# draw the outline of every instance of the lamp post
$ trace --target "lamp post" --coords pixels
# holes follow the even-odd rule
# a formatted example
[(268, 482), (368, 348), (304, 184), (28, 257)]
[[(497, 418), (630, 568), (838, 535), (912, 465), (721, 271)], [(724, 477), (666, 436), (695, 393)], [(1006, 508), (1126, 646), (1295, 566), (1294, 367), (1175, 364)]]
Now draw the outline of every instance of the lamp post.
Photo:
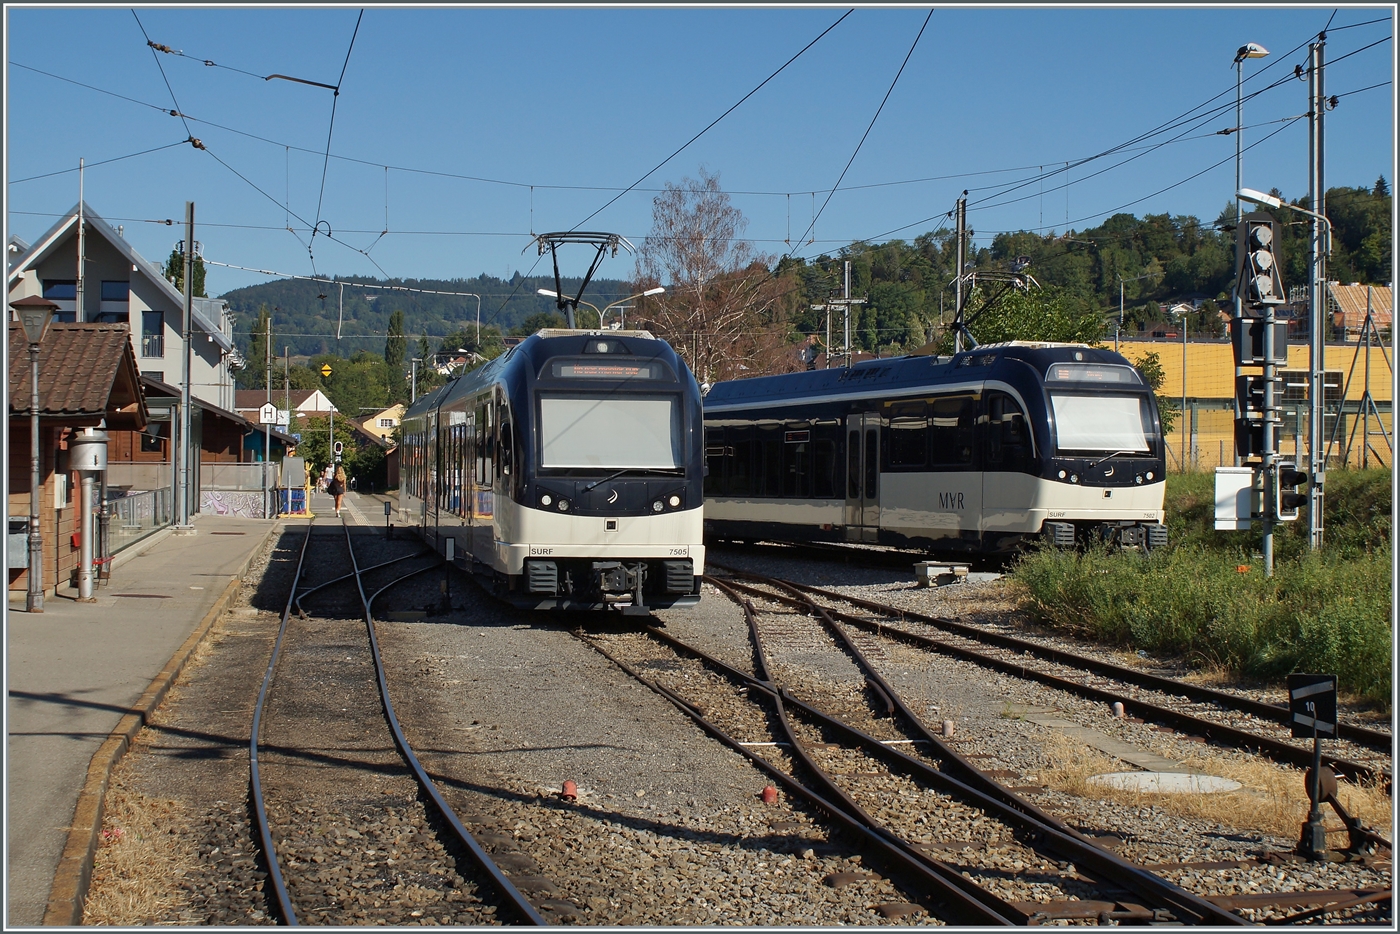
[(1122, 328), (1124, 324), (1124, 283), (1127, 281), (1138, 281), (1144, 279), (1155, 277), (1160, 274), (1153, 273), (1149, 273), (1136, 277), (1131, 277), (1126, 279), (1120, 275), (1118, 277), (1120, 285), (1120, 311), (1117, 331), (1115, 334), (1115, 352), (1119, 351), (1119, 341)]
[(1309, 275), (1310, 292), (1312, 298), (1310, 314), (1313, 339), (1310, 346), (1309, 411), (1309, 496), (1308, 523), (1310, 550), (1317, 550), (1321, 548), (1323, 525), (1323, 485), (1325, 478), (1325, 458), (1321, 449), (1322, 424), (1324, 414), (1323, 361), (1320, 349), (1321, 319), (1326, 312), (1322, 299), (1324, 258), (1330, 254), (1332, 226), (1325, 214), (1285, 202), (1280, 198), (1253, 189), (1239, 188), (1236, 198), (1273, 209), (1287, 208), (1314, 218), (1314, 238)]
[[(599, 315), (599, 330), (603, 328), (603, 317), (608, 310), (640, 297), (648, 297), (661, 294), (666, 291), (664, 287), (656, 287), (640, 293), (633, 294), (609, 304), (600, 309), (591, 303), (579, 299), (575, 304), (586, 305), (594, 310)], [(542, 296), (560, 299), (559, 294), (552, 290), (541, 288), (536, 291)]]
[(39, 350), (58, 304), (38, 296), (31, 296), (9, 303), (19, 316), (29, 347), (31, 385), (30, 426), (31, 441), (30, 514), (28, 541), (28, 583), (26, 601), (26, 612), (43, 613), (42, 556), (42, 537), (40, 529), (41, 488), (39, 365)]

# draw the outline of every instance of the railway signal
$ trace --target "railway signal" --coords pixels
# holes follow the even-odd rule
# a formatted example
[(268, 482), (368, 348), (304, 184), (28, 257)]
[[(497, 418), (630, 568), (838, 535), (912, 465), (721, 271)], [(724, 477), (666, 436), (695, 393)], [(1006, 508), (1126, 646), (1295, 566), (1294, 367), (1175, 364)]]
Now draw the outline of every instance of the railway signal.
[[(1298, 470), (1293, 462), (1281, 461), (1277, 463), (1276, 498), (1276, 517), (1281, 521), (1293, 521), (1298, 518), (1300, 508), (1307, 503), (1309, 498), (1306, 488), (1309, 481), (1308, 474)], [(1304, 491), (1299, 493), (1298, 486), (1304, 487)]]
[[(1237, 498), (1247, 489), (1260, 492), (1258, 513), (1251, 509), (1250, 516), (1262, 520), (1265, 575), (1273, 574), (1273, 524), (1298, 518), (1295, 504), (1289, 514), (1284, 503), (1292, 504), (1297, 494), (1289, 490), (1286, 500), (1277, 459), (1281, 406), (1281, 389), (1277, 366), (1287, 365), (1287, 323), (1275, 320), (1275, 307), (1285, 302), (1278, 252), (1280, 224), (1265, 211), (1243, 215), (1237, 228), (1235, 297), (1241, 316), (1230, 321), (1235, 367), (1262, 367), (1262, 374), (1236, 375), (1235, 453), (1248, 462), (1252, 475), (1247, 487), (1237, 468), (1218, 468), (1216, 528), (1240, 527), (1246, 518)], [(1295, 465), (1288, 463), (1289, 477), (1296, 473)]]
[(1303, 826), (1298, 851), (1305, 859), (1325, 860), (1327, 852), (1327, 841), (1320, 808), (1322, 798), (1321, 740), (1323, 736), (1335, 739), (1337, 716), (1336, 675), (1295, 673), (1286, 676), (1293, 738), (1312, 738), (1314, 743), (1313, 763), (1307, 777), (1307, 786), (1311, 809)]

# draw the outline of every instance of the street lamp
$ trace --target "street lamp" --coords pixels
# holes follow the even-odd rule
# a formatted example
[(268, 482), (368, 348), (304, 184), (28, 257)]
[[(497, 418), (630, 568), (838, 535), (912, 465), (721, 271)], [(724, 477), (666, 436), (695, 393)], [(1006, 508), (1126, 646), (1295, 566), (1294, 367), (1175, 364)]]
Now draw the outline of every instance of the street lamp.
[[(603, 318), (606, 312), (611, 309), (637, 298), (654, 296), (666, 292), (665, 288), (658, 286), (640, 293), (633, 294), (608, 304), (601, 309), (591, 303), (578, 299), (577, 304), (586, 305), (594, 310), (599, 315), (599, 329), (603, 328)], [(536, 291), (539, 295), (556, 299), (560, 298), (558, 292), (541, 288)]]
[(29, 296), (10, 303), (18, 315), (29, 345), (31, 380), (31, 408), (30, 428), (31, 440), (30, 517), (28, 541), (28, 583), (26, 601), (26, 612), (43, 613), (42, 556), (42, 540), (40, 525), (41, 493), (39, 365), (39, 350), (58, 304), (38, 296)]
[[(1262, 58), (1269, 54), (1267, 50), (1259, 44), (1251, 42), (1240, 47), (1234, 59), (1237, 72), (1236, 117), (1234, 132), (1236, 145), (1235, 158), (1235, 187), (1238, 192), (1242, 184), (1242, 67), (1243, 61), (1249, 58)], [(1242, 210), (1237, 197), (1236, 202), (1236, 227), (1242, 222)], [(1236, 296), (1234, 307), (1234, 317), (1238, 318), (1242, 316), (1240, 301)]]
[(1148, 273), (1141, 276), (1128, 278), (1126, 279), (1120, 275), (1118, 276), (1120, 284), (1120, 312), (1118, 324), (1118, 329), (1115, 335), (1115, 352), (1119, 351), (1119, 339), (1124, 322), (1124, 283), (1127, 281), (1137, 281), (1158, 276), (1158, 273)]

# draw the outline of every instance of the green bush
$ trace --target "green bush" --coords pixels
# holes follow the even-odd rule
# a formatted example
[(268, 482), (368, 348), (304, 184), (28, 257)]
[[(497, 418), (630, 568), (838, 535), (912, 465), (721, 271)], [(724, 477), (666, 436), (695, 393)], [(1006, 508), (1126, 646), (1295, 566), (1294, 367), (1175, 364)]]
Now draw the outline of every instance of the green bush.
[(1291, 523), (1278, 528), (1274, 577), (1265, 577), (1260, 561), (1251, 557), (1259, 546), (1259, 532), (1216, 532), (1213, 528), (1213, 477), (1209, 474), (1174, 476), (1168, 483), (1167, 508), (1171, 547), (1146, 554), (1095, 549), (1080, 553), (1040, 547), (1019, 559), (1012, 575), (1024, 587), (1030, 607), (1052, 628), (1112, 644), (1184, 656), (1193, 664), (1271, 680), (1297, 670), (1336, 672), (1342, 689), (1386, 705), (1391, 695), (1391, 616), (1390, 471), (1336, 471), (1329, 474), (1324, 549), (1316, 554), (1308, 551), (1304, 523)]

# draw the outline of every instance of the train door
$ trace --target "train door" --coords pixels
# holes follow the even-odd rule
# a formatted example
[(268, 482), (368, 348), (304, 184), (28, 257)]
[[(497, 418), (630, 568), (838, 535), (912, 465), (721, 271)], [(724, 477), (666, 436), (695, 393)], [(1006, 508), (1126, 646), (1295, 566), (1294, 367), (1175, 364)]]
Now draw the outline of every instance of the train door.
[(880, 415), (873, 413), (847, 416), (846, 540), (858, 542), (878, 542), (879, 514)]

